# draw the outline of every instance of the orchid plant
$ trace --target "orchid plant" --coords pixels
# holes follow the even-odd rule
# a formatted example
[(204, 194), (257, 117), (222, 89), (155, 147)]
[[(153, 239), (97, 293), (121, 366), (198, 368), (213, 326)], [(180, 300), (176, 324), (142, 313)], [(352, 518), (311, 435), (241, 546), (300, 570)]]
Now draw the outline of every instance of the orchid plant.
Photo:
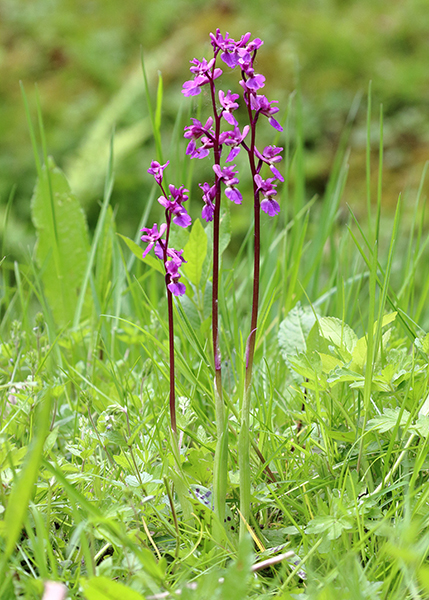
[[(274, 116), (278, 112), (277, 101), (270, 101), (260, 92), (265, 84), (265, 77), (255, 71), (255, 58), (264, 41), (257, 38), (251, 40), (251, 34), (247, 33), (237, 42), (226, 33), (224, 38), (218, 28), (215, 34), (210, 34), (213, 55), (209, 60), (191, 60), (190, 70), (194, 77), (183, 84), (182, 94), (187, 97), (197, 96), (205, 85), (209, 89), (212, 113), (204, 123), (193, 117), (191, 125), (185, 127), (184, 137), (189, 140), (185, 153), (191, 158), (204, 159), (212, 155), (214, 179), (200, 184), (203, 202), (202, 217), (206, 222), (213, 222), (212, 309), (212, 339), (214, 363), (214, 388), (217, 434), (214, 477), (214, 504), (219, 523), (224, 522), (227, 474), (227, 421), (222, 385), (222, 365), (219, 335), (219, 317), (218, 313), (220, 256), (219, 245), (222, 189), (227, 199), (238, 205), (244, 204), (239, 187), (238, 169), (233, 162), (242, 149), (246, 152), (253, 184), (254, 256), (253, 279), (253, 292), (249, 335), (247, 340), (244, 389), (240, 415), (239, 449), (241, 533), (245, 532), (250, 513), (249, 428), (251, 386), (258, 320), (260, 268), (261, 210), (273, 218), (281, 211), (276, 199), (278, 182), (284, 180), (276, 165), (281, 161), (282, 148), (272, 145), (259, 150), (256, 145), (256, 129), (260, 116), (267, 117), (269, 124), (279, 133), (283, 129)], [(156, 256), (163, 261), (168, 301), (170, 336), (170, 409), (172, 430), (176, 432), (174, 376), (173, 296), (185, 294), (185, 285), (179, 282), (179, 269), (184, 260), (182, 252), (169, 247), (170, 222), (185, 228), (192, 222), (183, 205), (188, 191), (182, 187), (177, 189), (170, 185), (168, 197), (163, 187), (163, 171), (169, 163), (162, 165), (154, 161), (148, 172), (153, 175), (162, 192), (159, 202), (165, 209), (166, 222), (158, 229), (156, 224), (150, 229), (144, 229), (142, 240), (148, 243), (144, 256), (153, 248)], [(217, 64), (219, 57), (228, 68), (239, 70), (241, 92), (217, 90), (217, 81), (222, 74), (222, 69)], [(242, 97), (248, 122), (241, 128), (235, 115)], [(270, 177), (262, 176), (265, 164), (269, 169)]]

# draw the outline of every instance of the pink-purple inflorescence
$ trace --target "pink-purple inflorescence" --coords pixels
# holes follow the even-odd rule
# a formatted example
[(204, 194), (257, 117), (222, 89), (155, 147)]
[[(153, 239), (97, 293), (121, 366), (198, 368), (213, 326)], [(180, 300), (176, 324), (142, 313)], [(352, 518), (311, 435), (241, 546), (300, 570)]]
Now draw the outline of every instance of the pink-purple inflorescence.
[(163, 185), (163, 171), (168, 166), (169, 161), (163, 165), (153, 160), (147, 172), (153, 176), (161, 190), (162, 194), (157, 201), (164, 207), (165, 211), (166, 222), (161, 225), (159, 231), (156, 222), (152, 228), (143, 228), (141, 240), (149, 244), (143, 253), (143, 259), (154, 247), (154, 253), (164, 264), (167, 288), (174, 296), (181, 296), (185, 294), (186, 288), (184, 284), (179, 282), (180, 276), (179, 269), (183, 262), (186, 262), (182, 256), (183, 250), (178, 251), (168, 246), (168, 242), (170, 230), (171, 222), (181, 227), (187, 228), (191, 223), (191, 218), (182, 204), (188, 199), (187, 193), (189, 191), (182, 186), (178, 188), (170, 184), (168, 187), (170, 193), (166, 194)]
[[(202, 87), (208, 85), (213, 99), (214, 115), (203, 123), (193, 117), (191, 125), (185, 127), (184, 137), (189, 140), (185, 153), (191, 158), (204, 159), (214, 151), (215, 157), (213, 168), (215, 176), (214, 182), (200, 184), (204, 206), (202, 210), (202, 218), (208, 222), (213, 220), (217, 198), (223, 185), (225, 196), (236, 204), (242, 204), (243, 199), (239, 187), (238, 169), (235, 164), (222, 166), (220, 160), (224, 146), (228, 151), (225, 163), (233, 162), (243, 147), (248, 154), (252, 169), (254, 193), (261, 197), (259, 208), (271, 217), (280, 213), (280, 207), (275, 197), (277, 193), (277, 181), (284, 181), (276, 165), (282, 158), (280, 154), (283, 148), (269, 145), (259, 152), (255, 144), (256, 125), (260, 115), (266, 116), (270, 124), (279, 132), (283, 129), (274, 116), (279, 110), (275, 101), (270, 101), (259, 92), (265, 86), (265, 77), (255, 71), (254, 64), (257, 51), (264, 43), (258, 38), (250, 41), (251, 33), (245, 33), (238, 42), (231, 38), (227, 32), (224, 38), (219, 29), (210, 35), (214, 55), (209, 61), (192, 59), (190, 70), (194, 78), (183, 83), (182, 93), (188, 97), (198, 95)], [(167, 286), (172, 294), (179, 296), (185, 294), (185, 285), (179, 282), (180, 274), (178, 270), (183, 262), (182, 253), (168, 247), (171, 222), (184, 228), (191, 224), (191, 219), (183, 205), (188, 198), (185, 187), (168, 186), (169, 194), (165, 192), (163, 185), (163, 173), (169, 162), (163, 165), (153, 160), (147, 172), (152, 175), (163, 193), (158, 200), (165, 210), (166, 222), (158, 229), (156, 223), (151, 229), (143, 228), (142, 241), (149, 243), (142, 256), (146, 256), (154, 248), (155, 255), (164, 262)], [(240, 94), (221, 90), (216, 93), (215, 80), (222, 76), (222, 70), (215, 65), (219, 54), (222, 61), (231, 69), (239, 68), (241, 72), (240, 86), (250, 122), (241, 129), (234, 113), (239, 107)], [(265, 164), (271, 170), (271, 177), (264, 179), (260, 173)], [(221, 130), (221, 122), (227, 125), (227, 130)], [(215, 108), (215, 98), (218, 104)]]
[[(232, 69), (239, 68), (241, 72), (240, 84), (249, 116), (250, 124), (240, 128), (234, 112), (239, 106), (240, 94), (219, 90), (218, 95), (219, 106), (215, 111), (214, 119), (210, 116), (204, 125), (198, 119), (192, 119), (193, 124), (185, 128), (184, 136), (189, 140), (186, 152), (191, 158), (206, 158), (213, 149), (217, 154), (214, 167), (215, 177), (214, 186), (207, 183), (202, 184), (204, 206), (201, 217), (210, 222), (213, 218), (217, 187), (223, 183), (226, 197), (236, 204), (242, 204), (242, 196), (237, 187), (239, 181), (235, 165), (221, 168), (220, 158), (224, 144), (229, 150), (225, 163), (232, 162), (243, 147), (246, 151), (253, 166), (254, 190), (262, 195), (260, 209), (272, 217), (280, 212), (279, 203), (274, 199), (277, 193), (275, 181), (284, 181), (275, 164), (281, 160), (280, 153), (282, 149), (275, 146), (268, 146), (261, 152), (255, 147), (255, 128), (260, 115), (267, 116), (270, 124), (278, 131), (282, 131), (282, 127), (274, 117), (279, 110), (275, 105), (277, 101), (270, 101), (258, 92), (265, 86), (265, 77), (255, 72), (254, 65), (257, 50), (262, 46), (263, 42), (258, 38), (250, 41), (251, 33), (246, 33), (238, 42), (231, 38), (227, 32), (224, 38), (218, 29), (215, 34), (210, 34), (214, 55), (211, 61), (192, 59), (190, 71), (195, 77), (184, 83), (182, 93), (186, 96), (194, 96), (200, 93), (203, 86), (209, 85), (212, 96), (215, 99), (215, 80), (222, 74), (222, 70), (215, 65), (219, 53), (223, 62)], [(269, 166), (273, 177), (263, 180), (260, 172), (264, 163)], [(222, 118), (231, 129), (222, 132), (217, 125)], [(251, 142), (246, 142), (249, 132), (251, 132)]]

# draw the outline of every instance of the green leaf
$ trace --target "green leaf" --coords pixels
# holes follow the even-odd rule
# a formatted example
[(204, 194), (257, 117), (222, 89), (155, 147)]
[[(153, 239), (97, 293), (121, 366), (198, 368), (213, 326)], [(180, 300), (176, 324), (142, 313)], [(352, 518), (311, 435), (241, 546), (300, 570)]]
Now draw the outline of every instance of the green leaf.
[(96, 286), (100, 301), (102, 302), (112, 276), (113, 237), (115, 232), (115, 226), (112, 208), (108, 205), (106, 217), (103, 223), (97, 248), (96, 259)]
[(149, 266), (150, 266), (159, 272), (164, 275), (161, 261), (150, 255), (143, 258), (142, 255), (144, 249), (137, 244), (131, 239), (125, 236), (118, 233), (117, 235), (123, 240), (134, 255), (140, 260)]
[(309, 306), (304, 308), (298, 303), (288, 314), (286, 318), (280, 324), (278, 336), (278, 341), (283, 358), (288, 362), (288, 357), (306, 351), (306, 339), (316, 319), (312, 310)]
[(322, 363), (322, 368), (323, 372), (328, 373), (329, 373), (335, 369), (335, 368), (343, 366), (344, 363), (339, 359), (333, 356), (323, 353), (319, 353)]
[[(63, 325), (73, 320), (75, 310), (87, 263), (89, 251), (89, 243), (86, 219), (78, 200), (72, 193), (66, 177), (50, 158), (48, 171), (45, 165), (37, 182), (31, 202), (32, 218), (37, 234), (36, 260), (42, 271), (42, 278), (47, 299), (57, 323)], [(90, 306), (90, 293), (85, 298), (83, 314), (88, 314)]]
[[(388, 408), (384, 410), (383, 414), (376, 417), (372, 419), (368, 422), (368, 428), (375, 429), (383, 433), (390, 430), (393, 430), (397, 424), (400, 408), (390, 409), (392, 408)], [(401, 417), (400, 426), (404, 426), (407, 424), (410, 414), (407, 410), (404, 410)]]
[(199, 219), (197, 219), (194, 223), (187, 243), (184, 249), (184, 257), (187, 262), (183, 264), (182, 270), (191, 283), (198, 287), (200, 282), (202, 271), (203, 263), (207, 253), (207, 236), (203, 228)]
[(51, 398), (51, 393), (49, 389), (39, 406), (36, 421), (36, 432), (28, 451), (27, 457), (20, 473), (14, 483), (11, 491), (6, 509), (4, 520), (6, 524), (5, 536), (6, 540), (0, 565), (0, 582), (4, 573), (4, 569), (10, 556), (14, 550), (22, 529), (23, 524), (26, 517), (28, 505), (33, 492), (33, 488), (38, 476), (40, 463), (42, 458), (44, 444), (49, 430), (50, 420)]
[(343, 348), (352, 353), (358, 339), (354, 331), (345, 323), (339, 319), (332, 317), (323, 317), (319, 319), (319, 326), (321, 335), (339, 348)]
[(102, 576), (86, 579), (81, 578), (80, 582), (82, 586), (85, 598), (88, 600), (144, 600), (144, 596), (132, 589), (122, 584)]
[(305, 534), (318, 534), (325, 533), (330, 541), (331, 540), (337, 539), (341, 534), (343, 530), (347, 530), (352, 528), (352, 525), (346, 517), (337, 518), (332, 516), (324, 516), (320, 517), (317, 517), (310, 521), (305, 530)]

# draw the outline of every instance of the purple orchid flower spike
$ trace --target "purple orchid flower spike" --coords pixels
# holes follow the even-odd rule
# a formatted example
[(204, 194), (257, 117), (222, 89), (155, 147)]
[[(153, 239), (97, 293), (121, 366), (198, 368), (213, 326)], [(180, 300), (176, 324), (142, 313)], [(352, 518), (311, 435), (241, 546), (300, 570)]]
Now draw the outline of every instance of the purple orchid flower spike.
[[(170, 387), (169, 402), (171, 427), (173, 434), (177, 435), (175, 388), (174, 340), (173, 296), (183, 296), (186, 291), (186, 286), (179, 281), (180, 277), (179, 269), (183, 262), (187, 262), (183, 259), (183, 250), (179, 251), (169, 247), (170, 231), (172, 222), (182, 227), (186, 227), (191, 224), (191, 219), (183, 205), (188, 199), (188, 191), (183, 185), (177, 188), (173, 185), (168, 185), (169, 195), (165, 190), (163, 184), (163, 173), (169, 162), (162, 165), (157, 161), (152, 161), (148, 173), (153, 175), (162, 193), (157, 201), (164, 207), (166, 223), (161, 224), (159, 231), (156, 223), (150, 228), (142, 228), (143, 235), (141, 239), (149, 244), (143, 253), (143, 259), (154, 248), (155, 256), (163, 262), (165, 273), (165, 282), (167, 293), (170, 372)], [(165, 234), (165, 238), (161, 237)]]

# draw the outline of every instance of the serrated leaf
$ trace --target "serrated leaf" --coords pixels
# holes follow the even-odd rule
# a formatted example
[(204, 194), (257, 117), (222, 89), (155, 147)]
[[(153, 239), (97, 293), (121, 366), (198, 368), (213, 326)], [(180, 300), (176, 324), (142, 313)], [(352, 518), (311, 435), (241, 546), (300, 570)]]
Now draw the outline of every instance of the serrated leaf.
[(98, 577), (93, 577), (90, 579), (81, 579), (80, 582), (82, 586), (85, 598), (88, 600), (144, 600), (144, 596), (132, 589), (120, 583), (106, 577), (100, 576)]
[(198, 287), (201, 279), (202, 269), (207, 252), (207, 236), (203, 228), (199, 219), (197, 219), (194, 223), (187, 243), (184, 249), (184, 257), (187, 262), (183, 263), (182, 270), (191, 283)]
[(429, 434), (429, 416), (420, 416), (414, 425), (411, 429), (415, 430), (418, 434), (425, 438), (427, 438)]
[[(393, 429), (396, 427), (398, 420), (399, 413), (401, 409), (399, 408), (388, 408), (383, 411), (383, 414), (373, 418), (368, 423), (368, 428), (377, 430), (383, 433)], [(401, 417), (400, 426), (404, 426), (407, 424), (410, 414), (407, 410), (404, 410)]]
[(310, 307), (303, 307), (298, 303), (289, 313), (279, 326), (278, 341), (282, 355), (286, 362), (290, 356), (306, 351), (306, 339), (310, 331), (316, 320), (313, 312)]
[(310, 521), (305, 530), (305, 534), (318, 534), (325, 533), (330, 541), (331, 540), (337, 539), (341, 534), (343, 530), (347, 530), (352, 528), (352, 525), (348, 519), (344, 517), (336, 518), (332, 516), (323, 516), (321, 517), (317, 517)]
[[(84, 276), (89, 253), (89, 242), (86, 218), (79, 202), (72, 192), (65, 176), (50, 158), (48, 170), (45, 165), (35, 187), (31, 203), (32, 220), (37, 232), (36, 260), (42, 271), (42, 278), (46, 295), (56, 322), (61, 325), (72, 322)], [(84, 305), (83, 317), (89, 313), (91, 297), (88, 292)]]
[(131, 468), (129, 463), (125, 457), (121, 454), (122, 455), (114, 455), (113, 458), (116, 463), (123, 469), (127, 471)]

